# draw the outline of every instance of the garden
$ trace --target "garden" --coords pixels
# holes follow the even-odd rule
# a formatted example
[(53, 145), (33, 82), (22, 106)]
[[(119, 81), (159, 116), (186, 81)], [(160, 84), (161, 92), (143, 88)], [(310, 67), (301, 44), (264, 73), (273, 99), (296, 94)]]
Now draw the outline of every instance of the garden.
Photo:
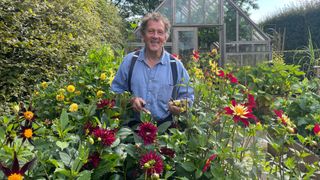
[[(130, 119), (130, 93), (117, 95), (110, 91), (110, 84), (122, 59), (123, 51), (113, 49), (108, 45), (90, 52), (85, 63), (80, 65), (52, 81), (44, 81), (37, 85), (29, 101), (21, 102), (14, 105), (10, 114), (1, 116), (1, 170), (8, 179), (77, 179), (221, 179), (246, 179), (273, 178), (285, 179), (289, 178), (304, 179), (319, 177), (319, 161), (306, 161), (309, 156), (318, 158), (319, 153), (320, 124), (319, 103), (320, 101), (318, 79), (307, 79), (299, 67), (278, 62), (261, 64), (256, 67), (245, 67), (237, 68), (230, 66), (222, 68), (217, 65), (218, 54), (215, 48), (212, 52), (200, 54), (195, 51), (188, 67), (195, 93), (195, 100), (192, 107), (188, 107), (186, 112), (174, 118), (174, 127), (168, 123), (157, 126), (146, 113), (142, 114), (143, 122), (134, 130), (123, 125)], [(295, 149), (295, 144), (301, 145), (303, 149)]]
[[(130, 102), (131, 93), (115, 94), (110, 89), (112, 80), (125, 55), (124, 47), (115, 44), (121, 44), (120, 33), (115, 30), (121, 22), (116, 15), (110, 20), (108, 28), (114, 28), (111, 34), (98, 34), (107, 31), (101, 23), (115, 13), (111, 6), (101, 1), (76, 1), (79, 3), (41, 1), (36, 5), (30, 1), (21, 2), (2, 0), (0, 12), (3, 20), (1, 31), (8, 38), (1, 38), (1, 86), (10, 88), (3, 91), (0, 97), (12, 97), (0, 106), (0, 179), (18, 180), (25, 179), (76, 179), (80, 180), (97, 179), (137, 179), (146, 180), (169, 179), (191, 180), (198, 179), (320, 179), (320, 82), (312, 68), (305, 69), (295, 64), (286, 64), (282, 55), (274, 52), (272, 60), (253, 66), (236, 66), (230, 63), (222, 67), (218, 65), (220, 55), (218, 49), (213, 49), (209, 52), (199, 52), (195, 49), (189, 58), (179, 60), (186, 66), (191, 79), (190, 86), (194, 89), (195, 97), (193, 105), (189, 106), (182, 101), (176, 102), (185, 108), (185, 112), (173, 117), (173, 123), (167, 122), (158, 126), (149, 113), (141, 113), (142, 122), (132, 129), (125, 125), (131, 120), (133, 112)], [(319, 62), (319, 54), (312, 49), (313, 54), (305, 55), (300, 59)], [(71, 16), (61, 10), (68, 6)], [(56, 16), (49, 17), (45, 14), (40, 14), (48, 11)], [(49, 31), (53, 34), (42, 35)], [(103, 43), (99, 44), (99, 40), (103, 39)]]

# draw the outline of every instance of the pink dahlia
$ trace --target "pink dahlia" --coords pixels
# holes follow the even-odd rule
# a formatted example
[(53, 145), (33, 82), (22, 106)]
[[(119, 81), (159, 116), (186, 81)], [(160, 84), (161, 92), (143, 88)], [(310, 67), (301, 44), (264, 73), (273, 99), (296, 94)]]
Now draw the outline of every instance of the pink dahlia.
[(152, 144), (156, 140), (157, 134), (157, 130), (158, 130), (156, 126), (153, 124), (149, 122), (145, 122), (140, 124), (139, 129), (138, 135), (143, 139), (145, 145)]
[(112, 130), (105, 129), (101, 128), (98, 128), (93, 131), (93, 133), (94, 137), (98, 139), (100, 141), (101, 141), (104, 146), (111, 146), (116, 139), (115, 134), (116, 133)]
[(139, 162), (140, 166), (147, 174), (147, 175), (151, 175), (155, 173), (161, 174), (163, 171), (163, 161), (160, 156), (155, 153), (156, 152), (150, 151), (142, 156)]

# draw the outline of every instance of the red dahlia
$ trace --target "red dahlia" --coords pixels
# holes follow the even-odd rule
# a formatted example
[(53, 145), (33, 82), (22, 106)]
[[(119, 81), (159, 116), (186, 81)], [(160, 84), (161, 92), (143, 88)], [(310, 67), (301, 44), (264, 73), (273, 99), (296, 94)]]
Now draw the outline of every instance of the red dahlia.
[(98, 139), (100, 141), (101, 141), (104, 146), (111, 146), (116, 139), (115, 134), (116, 133), (112, 130), (105, 129), (101, 128), (98, 128), (93, 131), (93, 133), (94, 137)]
[(102, 100), (97, 103), (97, 107), (98, 109), (102, 109), (102, 108), (106, 107), (110, 109), (112, 109), (115, 105), (115, 101), (114, 99), (108, 100), (110, 99), (104, 99)]
[(175, 154), (175, 151), (171, 149), (166, 147), (162, 147), (160, 150), (160, 153), (164, 155), (168, 156), (172, 158), (174, 158)]
[(212, 155), (208, 158), (202, 171), (202, 172), (206, 172), (209, 167), (210, 167), (211, 161), (213, 161), (217, 156), (217, 154), (214, 154)]
[(156, 152), (150, 151), (142, 156), (139, 162), (140, 166), (147, 174), (147, 175), (151, 175), (155, 173), (161, 174), (163, 170), (163, 161), (160, 156), (155, 153)]
[(314, 128), (313, 129), (315, 135), (320, 136), (320, 125), (319, 124), (315, 124)]
[(154, 143), (155, 140), (157, 136), (157, 130), (158, 130), (156, 126), (153, 124), (149, 122), (145, 122), (140, 124), (139, 129), (138, 135), (143, 139), (145, 145), (146, 145)]
[(245, 104), (239, 104), (234, 100), (231, 101), (232, 104), (229, 106), (224, 108), (226, 114), (233, 116), (233, 118), (234, 122), (238, 123), (239, 121), (243, 122), (245, 126), (249, 126), (249, 119), (253, 119), (256, 123), (258, 121), (256, 117), (252, 114), (252, 106), (249, 106)]

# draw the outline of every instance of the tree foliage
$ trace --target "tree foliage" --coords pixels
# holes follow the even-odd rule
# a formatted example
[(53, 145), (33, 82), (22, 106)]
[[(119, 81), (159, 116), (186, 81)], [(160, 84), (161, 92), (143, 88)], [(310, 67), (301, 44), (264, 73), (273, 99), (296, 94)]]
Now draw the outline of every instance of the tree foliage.
[(121, 19), (118, 15), (117, 9), (111, 4), (103, 0), (71, 0), (67, 1), (61, 0), (52, 1), (30, 0), (23, 1), (15, 0), (0, 0), (0, 7), (0, 80), (1, 92), (0, 103), (12, 101), (16, 101), (29, 94), (34, 84), (35, 84), (62, 73), (66, 70), (67, 66), (79, 63), (88, 50), (99, 46), (103, 43), (119, 44), (122, 43), (121, 34)]
[(285, 34), (284, 40), (285, 38), (284, 50), (291, 50), (300, 49), (304, 47), (308, 46), (308, 41), (309, 41), (308, 37), (309, 29), (312, 36), (312, 40), (315, 44), (316, 47), (320, 47), (320, 35), (318, 31), (320, 27), (320, 0), (311, 2), (309, 2), (300, 6), (293, 6), (283, 10), (279, 13), (268, 18), (263, 22), (261, 24), (265, 31), (273, 34), (271, 31), (278, 32), (285, 32), (284, 36)]

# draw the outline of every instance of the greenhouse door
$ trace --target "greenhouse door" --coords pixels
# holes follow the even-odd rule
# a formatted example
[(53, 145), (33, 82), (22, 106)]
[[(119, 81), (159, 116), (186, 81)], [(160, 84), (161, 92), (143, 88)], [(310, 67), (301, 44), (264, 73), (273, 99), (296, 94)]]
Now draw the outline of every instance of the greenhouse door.
[(189, 27), (175, 27), (173, 31), (173, 53), (178, 54), (180, 57), (182, 59), (190, 57), (191, 54), (194, 49), (198, 49), (198, 45), (197, 28)]

